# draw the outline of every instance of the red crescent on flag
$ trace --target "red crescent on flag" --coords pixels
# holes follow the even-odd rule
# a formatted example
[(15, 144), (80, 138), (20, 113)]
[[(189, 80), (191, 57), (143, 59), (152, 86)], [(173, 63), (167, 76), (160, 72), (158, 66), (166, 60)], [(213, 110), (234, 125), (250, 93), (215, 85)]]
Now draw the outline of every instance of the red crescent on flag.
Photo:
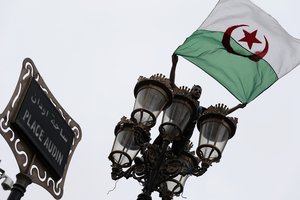
[(224, 34), (223, 36), (222, 43), (226, 50), (230, 53), (241, 56), (246, 57), (247, 57), (253, 61), (257, 62), (258, 61), (264, 57), (267, 54), (269, 47), (268, 41), (264, 35), (266, 45), (265, 46), (263, 50), (264, 51), (257, 52), (254, 54), (250, 56), (243, 55), (236, 52), (234, 50), (231, 46), (230, 44), (230, 40), (232, 33), (235, 29), (240, 28), (238, 27), (249, 26), (245, 24), (240, 24), (242, 25), (235, 25), (228, 28), (227, 29)]
[(264, 49), (262, 50), (264, 51), (258, 52), (257, 52), (253, 55), (249, 57), (250, 59), (256, 62), (263, 58), (267, 53), (269, 48), (269, 46), (267, 38), (264, 36), (265, 42), (266, 44)]
[(222, 43), (226, 50), (230, 53), (237, 54), (235, 55), (245, 56), (239, 54), (234, 51), (230, 44), (230, 40), (232, 32), (236, 29), (243, 26), (247, 26), (249, 25), (241, 24), (243, 25), (238, 25), (232, 26), (228, 28), (227, 29), (224, 34), (223, 36)]

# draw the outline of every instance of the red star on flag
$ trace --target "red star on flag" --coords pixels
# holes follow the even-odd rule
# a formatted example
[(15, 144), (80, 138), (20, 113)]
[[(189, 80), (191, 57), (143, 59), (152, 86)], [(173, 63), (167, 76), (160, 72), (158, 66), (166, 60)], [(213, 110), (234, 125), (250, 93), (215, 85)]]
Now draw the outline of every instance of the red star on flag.
[(247, 42), (249, 49), (251, 49), (253, 44), (256, 43), (261, 43), (261, 41), (260, 41), (256, 38), (257, 30), (254, 31), (250, 33), (248, 31), (244, 30), (243, 31), (245, 36), (241, 39), (239, 41), (243, 42)]

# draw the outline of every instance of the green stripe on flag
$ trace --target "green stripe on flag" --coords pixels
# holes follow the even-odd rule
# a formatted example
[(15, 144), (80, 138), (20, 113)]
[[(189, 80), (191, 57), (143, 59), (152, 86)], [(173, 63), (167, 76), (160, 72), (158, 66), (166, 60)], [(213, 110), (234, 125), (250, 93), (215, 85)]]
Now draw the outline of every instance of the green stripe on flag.
[(257, 62), (251, 60), (247, 57), (253, 54), (246, 49), (245, 49), (233, 39), (231, 38), (230, 44), (234, 51), (241, 55), (236, 55), (228, 52), (224, 47), (222, 43), (222, 39), (224, 34), (223, 32), (215, 32), (203, 30), (197, 30), (180, 46), (176, 49), (175, 54), (179, 55), (183, 57), (196, 65), (222, 84), (226, 88), (240, 101), (243, 103), (247, 103), (251, 101), (274, 83), (278, 78), (276, 74), (268, 62), (262, 59)]

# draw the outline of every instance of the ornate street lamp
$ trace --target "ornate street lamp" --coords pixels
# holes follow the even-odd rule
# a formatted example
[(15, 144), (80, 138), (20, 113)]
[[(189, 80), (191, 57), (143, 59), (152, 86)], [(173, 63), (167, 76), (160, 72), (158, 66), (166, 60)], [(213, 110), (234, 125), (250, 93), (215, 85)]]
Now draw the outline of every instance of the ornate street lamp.
[[(185, 87), (178, 87), (174, 84), (176, 61), (173, 56), (173, 64), (171, 72), (170, 79), (160, 74), (153, 75), (149, 78), (141, 77), (139, 78), (134, 90), (134, 94), (136, 98), (133, 110), (130, 119), (123, 117), (117, 125), (115, 129), (115, 140), (109, 158), (112, 163), (112, 169), (111, 176), (113, 180), (117, 180), (123, 177), (128, 178), (134, 178), (143, 185), (142, 193), (138, 195), (137, 200), (151, 200), (151, 194), (155, 191), (159, 193), (162, 200), (171, 200), (175, 196), (179, 196), (183, 191), (186, 180), (190, 176), (202, 176), (214, 162), (219, 162), (228, 140), (234, 136), (236, 129), (237, 119), (226, 116), (238, 108), (244, 107), (239, 105), (231, 109), (221, 103), (207, 108), (200, 107), (198, 99), (202, 90), (196, 90)], [(196, 150), (197, 157), (191, 149), (193, 145), (190, 140), (196, 125), (200, 133), (198, 146)], [(150, 131), (155, 126), (159, 113), (163, 113), (161, 124), (159, 126), (159, 134), (152, 143)]]

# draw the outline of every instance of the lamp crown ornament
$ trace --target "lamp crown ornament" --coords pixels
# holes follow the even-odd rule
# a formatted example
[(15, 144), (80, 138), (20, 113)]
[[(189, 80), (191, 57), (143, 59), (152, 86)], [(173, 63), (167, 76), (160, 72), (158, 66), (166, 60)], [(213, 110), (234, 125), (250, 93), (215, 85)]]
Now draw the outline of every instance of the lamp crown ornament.
[(139, 84), (144, 84), (144, 83), (148, 84), (149, 82), (153, 84), (161, 84), (168, 88), (169, 90), (173, 90), (172, 89), (170, 82), (170, 78), (169, 80), (165, 75), (158, 73), (153, 75), (152, 74), (149, 78), (142, 76), (140, 76), (137, 80), (136, 89), (138, 88)]
[[(230, 110), (227, 106), (221, 103), (219, 103), (214, 106), (210, 106), (201, 114), (203, 115), (209, 113), (222, 114), (220, 115), (227, 116), (228, 114), (228, 113)], [(234, 117), (228, 117), (228, 119), (230, 119), (236, 126), (238, 122), (238, 118)]]

